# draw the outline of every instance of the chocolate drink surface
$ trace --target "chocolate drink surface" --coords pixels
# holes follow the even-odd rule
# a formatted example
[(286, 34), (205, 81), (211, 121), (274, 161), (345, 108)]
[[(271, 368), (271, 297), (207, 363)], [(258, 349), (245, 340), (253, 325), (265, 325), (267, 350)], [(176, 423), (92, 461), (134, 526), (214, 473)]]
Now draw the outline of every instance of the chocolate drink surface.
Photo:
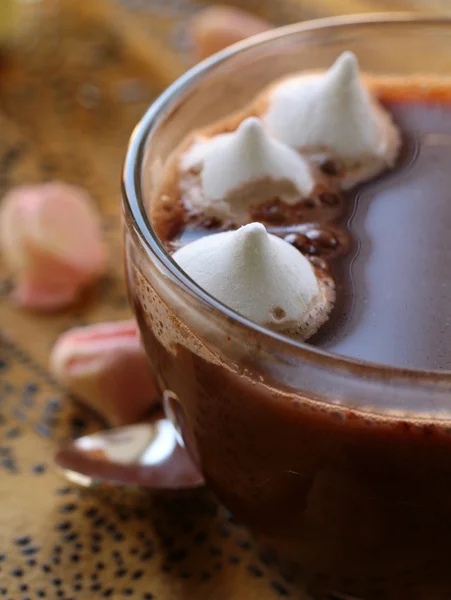
[(392, 173), (383, 175), (349, 195), (349, 213), (347, 227), (354, 244), (354, 249), (336, 262), (337, 285), (341, 287), (333, 317), (312, 342), (330, 351), (357, 358), (395, 366), (425, 369), (451, 369), (451, 334), (449, 312), (451, 297), (451, 279), (449, 271), (451, 256), (451, 240), (449, 233), (451, 220), (451, 102), (418, 101), (411, 100), (391, 102), (388, 106), (403, 134), (403, 148), (398, 166)]
[[(304, 203), (302, 221), (291, 222), (279, 218), (275, 210), (254, 214), (269, 230), (299, 245), (300, 249), (318, 265), (322, 256), (328, 260), (336, 287), (336, 304), (328, 321), (309, 342), (326, 350), (354, 358), (395, 366), (424, 369), (451, 369), (451, 322), (447, 316), (451, 305), (451, 278), (449, 274), (451, 250), (451, 88), (448, 97), (439, 101), (432, 99), (400, 98), (384, 103), (402, 132), (403, 145), (396, 169), (340, 195), (323, 193), (318, 205)], [(180, 230), (175, 238), (166, 240), (173, 248), (215, 231), (215, 228), (188, 225)]]

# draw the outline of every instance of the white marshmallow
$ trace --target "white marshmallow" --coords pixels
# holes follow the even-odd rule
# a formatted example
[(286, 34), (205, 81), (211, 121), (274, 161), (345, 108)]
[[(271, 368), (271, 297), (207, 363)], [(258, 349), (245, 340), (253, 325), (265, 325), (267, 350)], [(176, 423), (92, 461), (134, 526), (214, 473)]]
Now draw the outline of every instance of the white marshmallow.
[(309, 261), (297, 250), (286, 241), (268, 233), (261, 223), (251, 223), (237, 230), (209, 235), (187, 245), (175, 252), (173, 258), (186, 273), (202, 288), (221, 302), (252, 321), (278, 331), (298, 334), (305, 338), (315, 332), (327, 318), (331, 303), (321, 286)]
[(370, 177), (388, 166), (392, 166), (399, 150), (400, 140), (399, 134), (389, 115), (370, 95), (361, 82), (359, 76), (358, 62), (353, 52), (344, 52), (326, 73), (303, 75), (291, 78), (275, 86), (269, 95), (269, 108), (262, 118), (269, 132), (281, 141), (299, 150), (326, 152), (330, 151), (348, 165), (367, 163), (367, 173), (356, 179)]
[[(244, 120), (235, 132), (218, 135), (209, 140), (199, 141), (182, 157), (181, 168), (186, 171), (194, 168), (201, 169), (200, 178), (204, 205), (226, 201), (243, 204), (253, 203), (258, 204), (272, 198), (274, 193), (273, 186), (266, 186), (257, 190), (249, 189), (245, 199), (239, 194), (233, 194), (248, 184), (263, 182), (268, 179), (274, 182), (291, 183), (291, 194), (282, 194), (283, 200), (290, 204), (294, 204), (311, 192), (314, 184), (308, 164), (296, 151), (266, 134), (260, 120), (252, 116)], [(239, 206), (235, 209), (239, 213)]]

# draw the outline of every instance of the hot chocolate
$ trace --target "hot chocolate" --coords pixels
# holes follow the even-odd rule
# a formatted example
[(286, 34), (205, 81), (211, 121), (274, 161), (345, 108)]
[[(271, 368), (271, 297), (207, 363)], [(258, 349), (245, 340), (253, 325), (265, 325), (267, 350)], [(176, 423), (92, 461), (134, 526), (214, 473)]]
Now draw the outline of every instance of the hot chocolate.
[[(129, 265), (130, 290), (149, 357), (175, 413), (187, 447), (202, 467), (207, 480), (230, 509), (302, 565), (304, 576), (312, 587), (367, 598), (445, 599), (451, 592), (448, 557), (451, 546), (451, 441), (449, 412), (415, 404), (391, 409), (398, 395), (394, 381), (391, 394), (370, 405), (337, 388), (336, 400), (323, 402), (320, 393), (310, 395), (301, 361), (297, 380), (288, 361), (268, 367), (271, 352), (250, 337), (235, 344), (232, 322), (225, 318), (220, 331), (216, 312), (192, 316), (187, 294), (173, 310), (169, 297), (139, 267)], [(350, 123), (357, 135), (346, 145), (317, 126), (307, 140), (298, 140), (303, 128), (292, 132), (280, 126), (280, 112), (268, 110), (274, 86), (241, 113), (194, 134), (175, 150), (166, 166), (162, 186), (149, 207), (153, 226), (171, 253), (196, 239), (256, 221), (297, 248), (310, 262), (317, 279), (333, 281), (336, 300), (328, 318), (308, 343), (338, 354), (394, 366), (449, 370), (451, 365), (451, 342), (447, 312), (451, 296), (447, 259), (451, 251), (448, 232), (451, 216), (448, 188), (451, 181), (451, 84), (442, 81), (368, 77), (364, 81), (375, 97), (357, 95), (359, 120)], [(202, 195), (201, 163), (206, 160), (203, 145), (215, 136), (231, 133), (248, 117), (260, 117), (270, 135), (296, 152), (308, 164), (301, 183), (294, 185), (287, 171), (277, 180), (273, 173), (266, 179), (262, 173), (246, 184), (247, 198), (265, 195), (263, 202), (240, 203), (240, 194), (226, 178), (217, 204), (210, 206)], [(180, 170), (180, 163), (197, 142), (197, 159)], [(292, 119), (296, 108), (289, 97), (286, 112)], [(367, 119), (376, 114), (368, 131)], [(415, 409), (418, 419), (406, 416)], [(228, 193), (229, 205), (220, 202)], [(246, 352), (246, 344), (253, 347), (253, 354)]]

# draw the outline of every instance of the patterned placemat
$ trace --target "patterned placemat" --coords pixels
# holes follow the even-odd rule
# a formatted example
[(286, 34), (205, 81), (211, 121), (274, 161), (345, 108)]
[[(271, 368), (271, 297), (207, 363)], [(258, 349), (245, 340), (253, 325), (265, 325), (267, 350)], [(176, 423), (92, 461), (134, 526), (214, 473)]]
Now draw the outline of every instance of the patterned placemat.
[[(160, 89), (187, 66), (186, 19), (203, 6), (190, 0), (79, 0), (46, 0), (27, 4), (30, 12), (23, 22), (21, 40), (0, 62), (0, 196), (15, 184), (60, 179), (87, 187), (99, 205), (111, 251), (111, 271), (78, 306), (56, 315), (34, 315), (15, 309), (7, 299), (11, 284), (0, 262), (0, 598), (11, 600), (51, 599), (80, 600), (99, 598), (261, 600), (283, 597), (304, 598), (303, 594), (254, 545), (248, 535), (217, 502), (208, 490), (174, 494), (93, 494), (68, 485), (53, 469), (52, 457), (59, 441), (93, 431), (103, 425), (96, 417), (64, 395), (47, 371), (48, 352), (59, 333), (70, 327), (105, 320), (120, 320), (130, 315), (123, 284), (119, 224), (119, 177), (127, 140), (134, 125)], [(408, 0), (399, 3), (364, 0), (252, 1), (240, 3), (279, 24), (331, 12), (375, 9), (404, 8)]]

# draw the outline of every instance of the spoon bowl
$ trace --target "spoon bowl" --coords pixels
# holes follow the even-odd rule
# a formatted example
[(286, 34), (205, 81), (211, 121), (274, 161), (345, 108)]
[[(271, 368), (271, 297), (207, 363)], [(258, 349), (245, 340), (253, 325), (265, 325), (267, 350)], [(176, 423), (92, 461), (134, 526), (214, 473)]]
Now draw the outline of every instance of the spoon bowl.
[(55, 463), (64, 476), (73, 483), (88, 488), (108, 485), (133, 488), (171, 490), (196, 488), (204, 485), (204, 480), (183, 446), (179, 444), (173, 425), (166, 419), (159, 419), (155, 421), (101, 431), (64, 443), (55, 456)]

